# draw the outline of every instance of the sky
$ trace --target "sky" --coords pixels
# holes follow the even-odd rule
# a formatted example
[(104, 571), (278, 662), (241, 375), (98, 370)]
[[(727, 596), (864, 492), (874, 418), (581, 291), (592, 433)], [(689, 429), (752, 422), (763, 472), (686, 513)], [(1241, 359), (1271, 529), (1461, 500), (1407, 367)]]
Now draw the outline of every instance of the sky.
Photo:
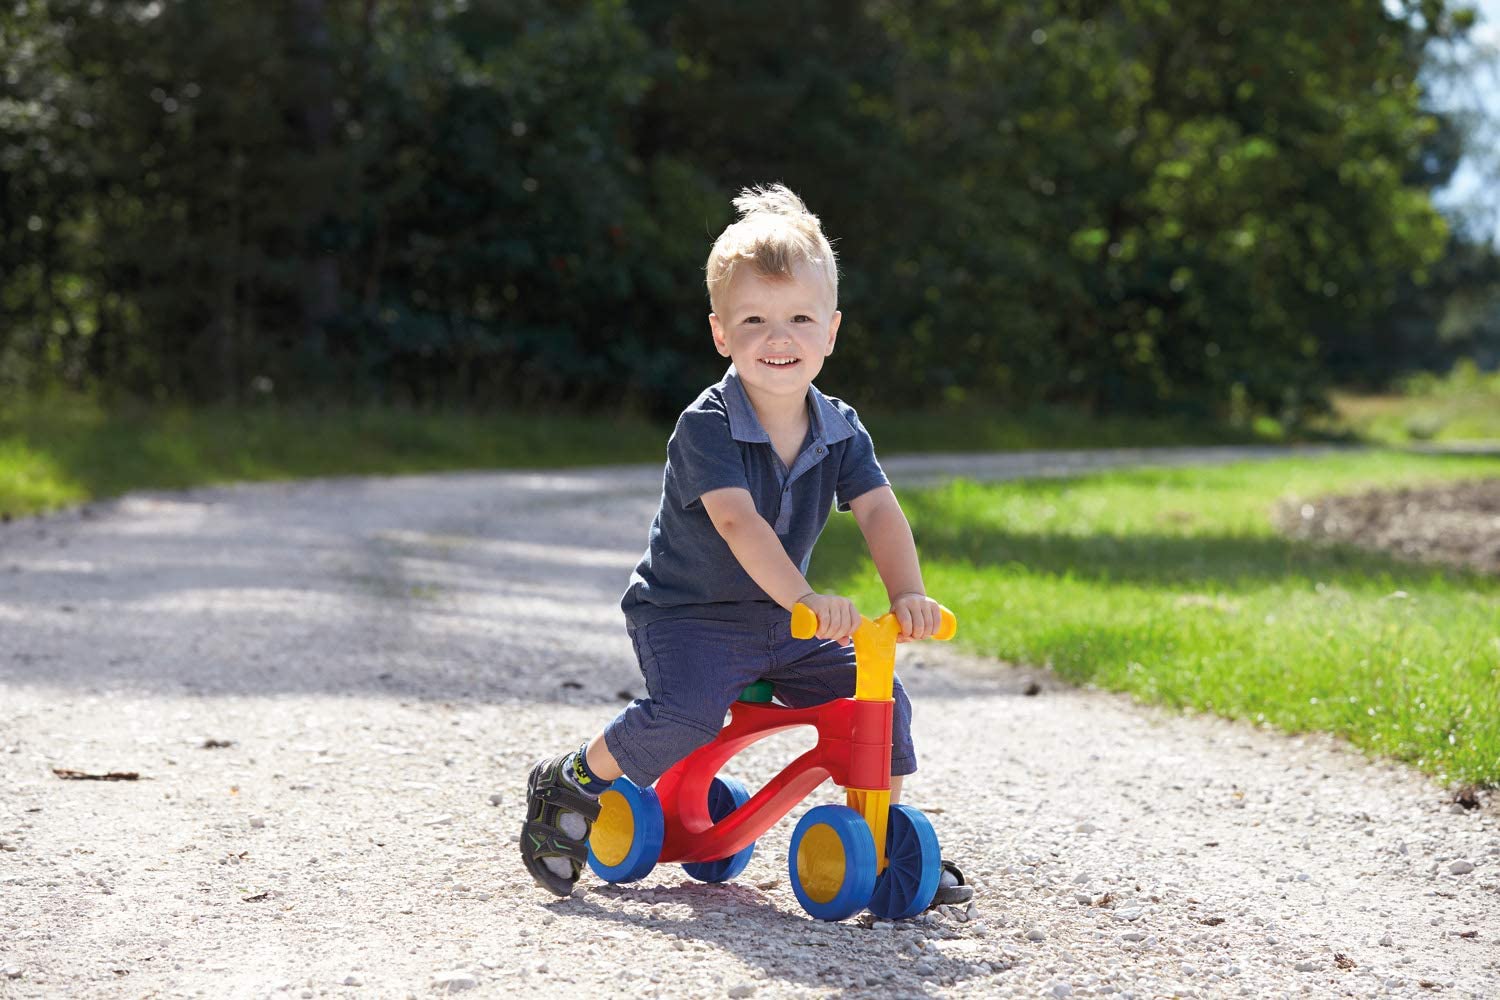
[[(1468, 76), (1448, 84), (1431, 83), (1436, 106), (1483, 113), (1488, 120), (1473, 155), (1466, 157), (1448, 186), (1435, 194), (1435, 201), (1446, 213), (1487, 217), (1485, 225), (1494, 241), (1500, 244), (1500, 137), (1500, 58), (1492, 58), (1480, 65)], [(1500, 51), (1500, 0), (1469, 0), (1479, 13), (1479, 21), (1472, 34), (1472, 44), (1493, 55)]]

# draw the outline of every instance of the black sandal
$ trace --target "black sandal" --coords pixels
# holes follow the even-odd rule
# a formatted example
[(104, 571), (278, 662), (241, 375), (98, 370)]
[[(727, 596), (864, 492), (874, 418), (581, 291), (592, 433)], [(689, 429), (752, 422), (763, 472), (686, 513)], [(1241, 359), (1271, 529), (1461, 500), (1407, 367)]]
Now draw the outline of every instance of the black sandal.
[(953, 862), (944, 858), (941, 862), (942, 871), (938, 888), (928, 908), (930, 910), (942, 905), (957, 905), (967, 902), (973, 898), (974, 890), (968, 883), (962, 870)]
[[(520, 840), (521, 853), (526, 869), (540, 885), (559, 896), (569, 896), (576, 885), (588, 856), (587, 837), (601, 809), (597, 798), (584, 793), (565, 776), (562, 766), (569, 754), (539, 761), (533, 768), (527, 784), (527, 817)], [(585, 832), (581, 839), (570, 838), (561, 827), (561, 815), (570, 812), (578, 815), (585, 821)], [(548, 869), (543, 860), (550, 857), (568, 858), (571, 868), (571, 876), (565, 878)]]

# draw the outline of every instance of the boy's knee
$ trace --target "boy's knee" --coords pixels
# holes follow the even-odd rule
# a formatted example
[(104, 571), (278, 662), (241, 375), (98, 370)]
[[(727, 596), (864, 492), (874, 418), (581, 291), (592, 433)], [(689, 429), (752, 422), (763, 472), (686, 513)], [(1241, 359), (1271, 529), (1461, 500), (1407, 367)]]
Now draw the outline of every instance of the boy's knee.
[(680, 708), (665, 708), (648, 700), (635, 704), (621, 713), (605, 731), (606, 743), (631, 781), (644, 786), (651, 784), (676, 762), (714, 739), (722, 726), (724, 714), (701, 710), (684, 711)]

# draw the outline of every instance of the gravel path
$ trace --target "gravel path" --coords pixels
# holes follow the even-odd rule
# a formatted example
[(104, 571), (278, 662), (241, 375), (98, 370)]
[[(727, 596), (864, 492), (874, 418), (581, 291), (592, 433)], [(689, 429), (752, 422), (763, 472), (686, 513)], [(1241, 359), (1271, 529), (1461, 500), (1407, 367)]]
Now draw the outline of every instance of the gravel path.
[[(974, 906), (900, 924), (821, 924), (803, 916), (786, 881), (785, 854), (794, 816), (766, 836), (737, 884), (705, 887), (668, 865), (633, 887), (588, 886), (559, 901), (532, 886), (515, 854), (527, 762), (591, 734), (640, 684), (615, 604), (655, 506), (660, 470), (634, 468), (539, 474), (475, 474), (314, 482), (136, 495), (88, 509), (0, 527), (0, 997), (506, 996), (839, 997), (1500, 995), (1500, 825), (1494, 804), (1465, 811), (1418, 773), (1365, 759), (1323, 737), (1296, 738), (1216, 719), (1172, 714), (931, 644), (901, 647), (924, 769), (908, 783), (908, 800), (928, 811), (946, 848), (981, 884)], [(733, 763), (737, 776), (761, 781), (804, 744), (785, 733)], [(991, 476), (1045, 472), (1048, 455), (952, 463)], [(1170, 451), (1132, 459), (1168, 462), (1238, 458), (1242, 452)], [(139, 773), (135, 781), (62, 781), (52, 769)]]

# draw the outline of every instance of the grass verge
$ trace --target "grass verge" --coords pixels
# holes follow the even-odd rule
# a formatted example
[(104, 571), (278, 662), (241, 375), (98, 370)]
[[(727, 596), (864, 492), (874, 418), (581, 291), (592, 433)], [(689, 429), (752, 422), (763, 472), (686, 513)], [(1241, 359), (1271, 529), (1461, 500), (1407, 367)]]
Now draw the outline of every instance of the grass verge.
[(0, 407), (0, 513), (20, 515), (111, 496), (138, 488), (184, 488), (231, 481), (277, 480), (317, 476), (396, 474), (474, 468), (557, 467), (661, 460), (668, 429), (639, 419), (429, 412), (345, 408), (272, 410), (106, 408), (85, 399), (64, 398)]
[[(1329, 730), (1368, 751), (1409, 761), (1445, 782), (1500, 785), (1500, 580), (1405, 562), (1349, 547), (1320, 547), (1287, 541), (1272, 529), (1267, 512), (1278, 499), (1442, 479), (1500, 475), (1500, 459), (1365, 453), (1195, 469), (1109, 473), (1075, 479), (989, 484), (958, 482), (940, 489), (901, 492), (917, 536), (928, 590), (960, 614), (962, 645), (1003, 659), (1048, 665), (1070, 681), (1131, 693), (1143, 700), (1273, 724), (1292, 731)], [(885, 595), (851, 519), (834, 518), (812, 566), (816, 584), (848, 595), (869, 610), (883, 605)]]
[[(540, 414), (489, 414), (353, 408), (161, 409), (125, 405), (106, 408), (84, 397), (58, 397), (0, 405), (0, 514), (19, 516), (144, 488), (184, 488), (221, 482), (322, 476), (396, 474), (480, 468), (550, 467), (662, 461), (670, 426), (636, 418)], [(1056, 408), (1018, 414), (970, 406), (961, 409), (882, 414), (874, 407), (868, 421), (884, 453), (933, 450), (1007, 450), (1221, 443), (1275, 440), (1278, 428), (1236, 432), (1200, 422), (1137, 419), (1102, 422)]]

